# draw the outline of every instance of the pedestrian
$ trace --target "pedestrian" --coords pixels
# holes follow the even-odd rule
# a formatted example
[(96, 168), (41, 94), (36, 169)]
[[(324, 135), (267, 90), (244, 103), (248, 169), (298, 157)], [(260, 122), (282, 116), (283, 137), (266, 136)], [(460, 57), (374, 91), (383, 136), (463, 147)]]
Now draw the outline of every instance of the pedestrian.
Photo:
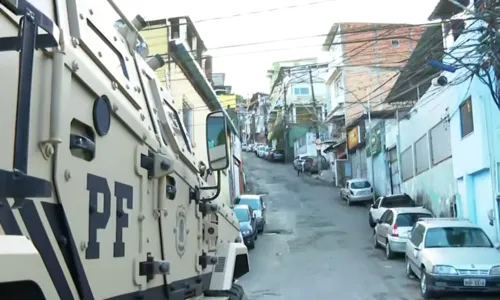
[(300, 176), (301, 173), (303, 173), (303, 165), (301, 164), (297, 170), (297, 176)]

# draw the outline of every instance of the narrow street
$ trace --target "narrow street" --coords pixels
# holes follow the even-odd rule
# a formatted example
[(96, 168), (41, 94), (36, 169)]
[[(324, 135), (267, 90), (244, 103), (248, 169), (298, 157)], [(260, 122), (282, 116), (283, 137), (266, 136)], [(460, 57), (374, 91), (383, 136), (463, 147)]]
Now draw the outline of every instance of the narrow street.
[[(372, 231), (367, 223), (368, 208), (360, 206), (349, 207), (339, 200), (339, 190), (314, 179), (298, 177), (291, 164), (270, 163), (258, 158), (252, 153), (244, 153), (244, 159), (247, 170), (247, 178), (254, 193), (268, 193), (267, 202), (267, 224), (264, 234), (259, 237), (255, 249), (250, 251), (251, 272), (239, 281), (245, 288), (250, 300), (282, 299), (291, 300), (315, 299), (342, 300), (421, 300), (418, 281), (406, 279), (403, 257), (390, 261), (386, 260), (383, 251), (372, 247)], [(491, 297), (447, 297), (444, 299), (500, 299), (498, 295)]]

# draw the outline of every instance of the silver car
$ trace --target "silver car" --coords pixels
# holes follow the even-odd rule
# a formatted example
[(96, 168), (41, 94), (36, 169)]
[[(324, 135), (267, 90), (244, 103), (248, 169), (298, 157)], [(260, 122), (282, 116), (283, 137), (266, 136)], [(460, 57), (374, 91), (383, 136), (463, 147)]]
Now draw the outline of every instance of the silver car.
[(408, 237), (408, 231), (410, 231), (416, 222), (421, 218), (432, 218), (433, 216), (429, 210), (421, 207), (403, 207), (399, 208), (391, 208), (385, 211), (381, 218), (376, 220), (376, 225), (374, 229), (374, 233), (373, 240), (375, 249), (381, 247), (385, 248), (386, 259), (393, 259), (396, 253), (405, 253), (406, 249), (406, 244)]
[(341, 198), (346, 200), (349, 207), (353, 202), (358, 202), (373, 201), (373, 194), (374, 190), (370, 183), (367, 179), (352, 179), (346, 181), (344, 188), (342, 188), (340, 192)]
[(467, 220), (459, 219), (433, 218), (431, 219), (422, 219), (417, 222), (411, 232), (406, 247), (406, 273), (408, 277), (417, 276), (420, 280), (420, 290), (424, 299), (429, 299), (437, 293), (463, 291), (486, 292), (500, 292), (500, 253), (485, 232), (478, 226)]

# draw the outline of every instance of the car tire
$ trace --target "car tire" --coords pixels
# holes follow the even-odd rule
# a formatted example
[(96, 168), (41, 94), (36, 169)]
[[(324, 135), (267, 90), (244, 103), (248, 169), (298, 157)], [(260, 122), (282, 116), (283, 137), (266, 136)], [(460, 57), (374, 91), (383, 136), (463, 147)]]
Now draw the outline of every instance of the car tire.
[(406, 269), (406, 277), (409, 279), (413, 279), (415, 278), (415, 274), (411, 268), (410, 262), (408, 257), (406, 256), (405, 255)]
[(373, 219), (373, 215), (372, 217), (371, 213), (369, 213), (369, 224), (371, 228), (375, 228), (376, 224)]
[(392, 260), (394, 258), (395, 254), (392, 250), (390, 246), (390, 243), (388, 239), (386, 241), (385, 251), (386, 257), (388, 260)]
[(429, 290), (427, 277), (426, 273), (425, 268), (422, 268), (421, 272), (420, 281), (420, 289), (423, 299), (430, 299), (435, 295)]
[(208, 297), (226, 297), (230, 300), (244, 300), (248, 299), (245, 294), (243, 287), (238, 284), (233, 284), (232, 288), (230, 290), (226, 291), (207, 291), (203, 294)]
[(254, 249), (255, 247), (255, 241), (254, 241), (248, 245), (247, 248), (250, 249)]
[(373, 239), (373, 245), (375, 249), (380, 249), (380, 245), (377, 240), (376, 233), (374, 230)]

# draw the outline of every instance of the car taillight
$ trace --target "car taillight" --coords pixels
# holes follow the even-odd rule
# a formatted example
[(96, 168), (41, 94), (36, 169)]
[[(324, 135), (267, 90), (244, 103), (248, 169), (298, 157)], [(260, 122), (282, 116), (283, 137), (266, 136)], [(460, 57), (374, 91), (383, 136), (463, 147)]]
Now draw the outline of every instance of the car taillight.
[(398, 231), (398, 227), (396, 222), (393, 226), (392, 231), (392, 232), (391, 236), (395, 237), (399, 237)]

